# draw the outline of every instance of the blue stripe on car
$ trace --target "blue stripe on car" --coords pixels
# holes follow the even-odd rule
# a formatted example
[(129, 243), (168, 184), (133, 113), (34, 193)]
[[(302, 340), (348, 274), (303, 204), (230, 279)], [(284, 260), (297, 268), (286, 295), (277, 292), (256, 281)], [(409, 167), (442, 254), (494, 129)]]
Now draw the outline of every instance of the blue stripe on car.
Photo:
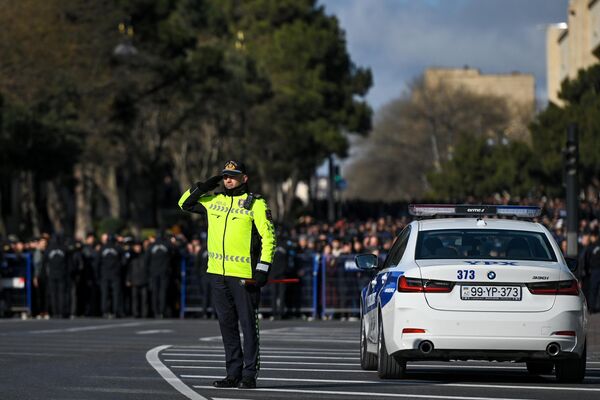
[(389, 272), (387, 277), (386, 284), (382, 289), (379, 294), (381, 305), (383, 307), (391, 300), (393, 296), (397, 289), (397, 282), (399, 278), (405, 272), (401, 271), (395, 271), (393, 272)]

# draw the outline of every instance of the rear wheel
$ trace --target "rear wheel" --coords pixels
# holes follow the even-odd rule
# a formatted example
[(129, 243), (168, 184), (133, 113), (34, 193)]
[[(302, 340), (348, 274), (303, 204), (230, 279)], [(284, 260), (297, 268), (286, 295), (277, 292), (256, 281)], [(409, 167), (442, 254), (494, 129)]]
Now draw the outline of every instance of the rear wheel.
[(587, 344), (584, 344), (584, 348), (581, 356), (575, 359), (559, 360), (555, 362), (555, 371), (556, 377), (559, 382), (572, 383), (578, 383), (582, 382), (585, 376), (587, 351)]
[(554, 363), (550, 361), (531, 361), (526, 363), (528, 372), (532, 375), (544, 375), (551, 374), (554, 368)]
[(367, 351), (367, 341), (365, 329), (364, 317), (361, 314), (361, 321), (360, 354), (360, 358), (361, 368), (365, 370), (377, 370), (377, 355)]
[(390, 355), (388, 354), (385, 343), (385, 338), (381, 315), (379, 315), (378, 334), (378, 363), (377, 367), (378, 375), (381, 379), (396, 379), (401, 378), (404, 376), (406, 369), (406, 361)]

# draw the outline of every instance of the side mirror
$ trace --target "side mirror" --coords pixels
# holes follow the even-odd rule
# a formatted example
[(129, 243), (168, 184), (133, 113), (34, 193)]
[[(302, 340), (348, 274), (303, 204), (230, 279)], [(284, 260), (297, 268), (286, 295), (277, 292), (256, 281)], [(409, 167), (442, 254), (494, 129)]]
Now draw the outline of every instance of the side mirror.
[(360, 270), (372, 270), (377, 269), (378, 265), (378, 257), (373, 254), (360, 254), (355, 257), (355, 262), (357, 266)]
[(577, 270), (578, 266), (578, 261), (576, 258), (572, 258), (569, 257), (565, 258), (567, 265), (570, 271), (574, 272)]

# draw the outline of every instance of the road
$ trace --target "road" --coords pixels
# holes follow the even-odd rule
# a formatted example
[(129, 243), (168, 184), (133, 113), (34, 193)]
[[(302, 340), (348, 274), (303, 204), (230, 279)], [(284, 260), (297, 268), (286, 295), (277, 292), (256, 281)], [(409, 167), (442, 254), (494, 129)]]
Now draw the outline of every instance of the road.
[[(121, 320), (79, 319), (75, 320), (0, 320), (0, 398), (4, 400), (19, 399), (71, 400), (80, 399), (278, 399), (478, 399), (562, 399), (568, 396), (579, 399), (600, 399), (600, 347), (596, 335), (589, 354), (587, 379), (581, 384), (557, 384), (552, 376), (529, 376), (523, 364), (472, 362), (441, 363), (433, 362), (409, 363), (407, 377), (402, 380), (380, 381), (375, 372), (361, 370), (359, 364), (358, 335), (359, 323), (344, 321), (261, 321), (261, 371), (256, 390), (216, 389), (211, 386), (212, 381), (224, 377), (223, 352), (217, 322), (213, 320)], [(600, 326), (600, 318), (594, 318), (595, 324)]]

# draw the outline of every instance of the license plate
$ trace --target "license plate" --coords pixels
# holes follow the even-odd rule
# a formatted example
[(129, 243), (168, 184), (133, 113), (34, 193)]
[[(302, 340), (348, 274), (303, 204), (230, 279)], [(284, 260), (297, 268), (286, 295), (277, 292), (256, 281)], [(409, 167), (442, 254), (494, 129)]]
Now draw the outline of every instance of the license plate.
[(505, 301), (521, 301), (522, 293), (522, 288), (519, 286), (491, 286), (479, 285), (475, 286), (465, 285), (461, 287), (461, 300), (482, 300)]

